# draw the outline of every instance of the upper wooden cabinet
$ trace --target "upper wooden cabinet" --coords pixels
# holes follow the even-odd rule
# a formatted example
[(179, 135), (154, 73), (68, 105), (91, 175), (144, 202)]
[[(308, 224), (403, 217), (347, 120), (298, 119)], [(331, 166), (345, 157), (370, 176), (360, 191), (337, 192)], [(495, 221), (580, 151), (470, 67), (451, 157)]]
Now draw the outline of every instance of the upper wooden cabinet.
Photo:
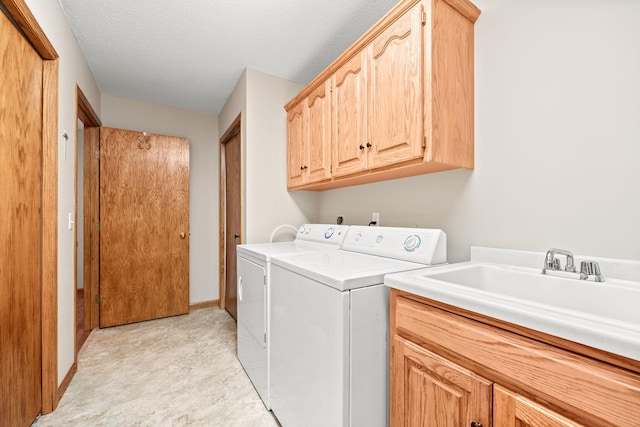
[[(322, 140), (322, 148), (317, 148), (309, 135), (306, 140), (312, 150), (323, 150), (329, 174), (317, 179), (302, 179), (291, 169), (297, 162), (291, 159), (299, 155), (293, 139), (300, 139), (300, 134), (289, 132), (289, 189), (321, 190), (464, 167), (473, 169), (473, 25), (481, 12), (468, 0), (403, 0), (286, 105), (290, 126), (292, 114), (312, 102), (311, 98), (322, 86), (327, 103), (323, 105), (324, 127), (330, 131), (330, 141)], [(330, 144), (325, 152), (326, 142)]]
[(330, 155), (331, 145), (330, 100), (330, 81), (318, 86), (301, 102), (287, 112), (288, 130), (288, 186), (293, 187), (316, 183), (331, 178), (331, 173), (330, 167), (331, 161)]

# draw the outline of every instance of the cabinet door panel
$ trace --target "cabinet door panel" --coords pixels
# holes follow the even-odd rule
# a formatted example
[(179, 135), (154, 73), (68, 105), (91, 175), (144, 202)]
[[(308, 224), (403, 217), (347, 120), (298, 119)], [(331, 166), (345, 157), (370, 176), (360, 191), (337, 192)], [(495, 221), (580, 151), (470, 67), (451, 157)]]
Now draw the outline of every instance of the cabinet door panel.
[(306, 182), (315, 182), (326, 179), (331, 177), (330, 161), (331, 161), (331, 129), (330, 116), (331, 112), (330, 97), (330, 80), (328, 80), (309, 95), (308, 100), (308, 116), (309, 136), (307, 148), (309, 156), (306, 163), (308, 176)]
[(333, 76), (333, 127), (332, 131), (333, 161), (333, 176), (340, 176), (361, 171), (366, 168), (366, 143), (366, 65), (364, 51), (353, 58), (339, 69)]
[(402, 16), (374, 40), (367, 50), (369, 58), (369, 92), (368, 115), (369, 138), (372, 145), (369, 151), (369, 167), (374, 168), (418, 158), (422, 158), (423, 150), (422, 120), (423, 120), (422, 41), (423, 22), (422, 5), (418, 4)]
[(494, 427), (582, 427), (583, 425), (572, 421), (540, 405), (506, 389), (498, 385), (494, 385)]
[(305, 140), (309, 138), (304, 134), (307, 127), (305, 124), (306, 115), (304, 114), (305, 102), (301, 102), (287, 113), (288, 156), (288, 186), (290, 187), (303, 184), (305, 156), (304, 147)]
[(474, 421), (490, 427), (491, 421), (492, 382), (485, 379), (427, 350), (400, 337), (396, 336), (393, 343), (391, 365), (392, 369), (391, 382), (391, 419), (392, 425), (447, 427), (469, 426)]

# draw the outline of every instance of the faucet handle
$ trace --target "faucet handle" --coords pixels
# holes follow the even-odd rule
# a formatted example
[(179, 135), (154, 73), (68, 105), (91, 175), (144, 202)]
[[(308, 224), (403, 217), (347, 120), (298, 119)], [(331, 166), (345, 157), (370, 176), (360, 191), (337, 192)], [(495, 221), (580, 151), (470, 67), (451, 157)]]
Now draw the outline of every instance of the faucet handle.
[(603, 282), (604, 278), (601, 273), (598, 262), (594, 261), (582, 261), (580, 265), (580, 279), (585, 280), (592, 276), (596, 282)]

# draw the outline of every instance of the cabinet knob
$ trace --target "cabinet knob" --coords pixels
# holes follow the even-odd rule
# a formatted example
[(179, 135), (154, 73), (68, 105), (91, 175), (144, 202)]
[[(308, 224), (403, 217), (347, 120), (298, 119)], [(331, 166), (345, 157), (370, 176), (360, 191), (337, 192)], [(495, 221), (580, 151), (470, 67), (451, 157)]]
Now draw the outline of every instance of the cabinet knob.
[(360, 151), (361, 149), (362, 151), (365, 147), (361, 144), (359, 146)]
[(366, 147), (368, 148), (372, 147), (372, 144), (369, 142), (367, 142)]
[(471, 427), (483, 427), (482, 423), (477, 422), (473, 421), (471, 423)]
[(304, 166), (302, 166), (301, 165), (300, 170), (304, 170), (308, 168), (305, 164)]

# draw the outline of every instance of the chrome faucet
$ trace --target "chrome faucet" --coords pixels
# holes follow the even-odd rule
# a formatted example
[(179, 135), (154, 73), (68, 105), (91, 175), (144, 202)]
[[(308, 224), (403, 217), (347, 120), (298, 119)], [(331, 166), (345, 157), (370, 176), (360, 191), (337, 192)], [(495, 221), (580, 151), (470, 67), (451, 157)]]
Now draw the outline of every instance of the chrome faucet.
[[(593, 280), (597, 282), (604, 282), (604, 278), (601, 273), (598, 263), (594, 261), (581, 261), (580, 266), (580, 273), (577, 273), (573, 255), (570, 251), (555, 248), (547, 251), (545, 258), (542, 274), (553, 274), (556, 272), (560, 272), (558, 275), (569, 273), (569, 276), (577, 278), (581, 280)], [(561, 255), (566, 257), (566, 263), (564, 269), (561, 269), (560, 262), (556, 255)]]
[(547, 274), (548, 271), (560, 271), (560, 265), (559, 260), (554, 256), (559, 255), (566, 256), (567, 261), (565, 266), (564, 271), (571, 272), (576, 272), (576, 268), (574, 262), (573, 254), (569, 251), (561, 249), (551, 249), (546, 252), (544, 267), (543, 266), (542, 274)]

